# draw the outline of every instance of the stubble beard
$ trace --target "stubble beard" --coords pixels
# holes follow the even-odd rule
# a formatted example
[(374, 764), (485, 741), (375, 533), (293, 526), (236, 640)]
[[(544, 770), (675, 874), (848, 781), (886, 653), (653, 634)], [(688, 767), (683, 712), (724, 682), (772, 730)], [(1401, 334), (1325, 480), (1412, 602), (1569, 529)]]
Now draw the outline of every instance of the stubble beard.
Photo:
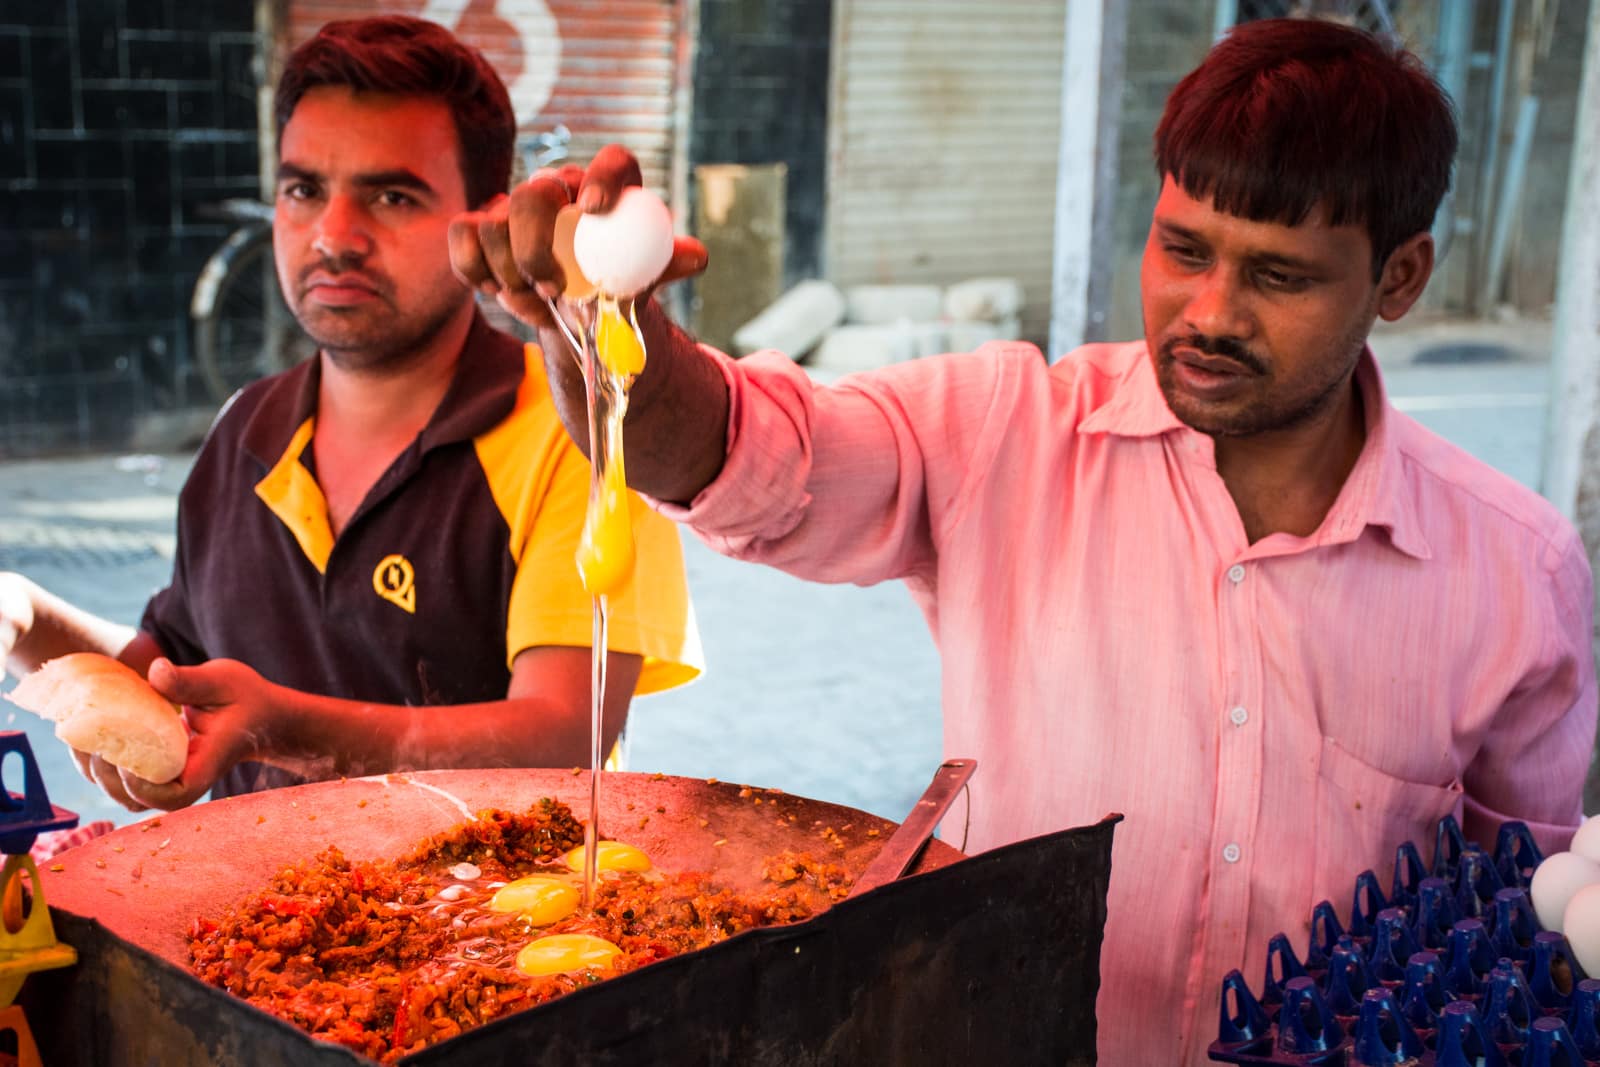
[[(1175, 381), (1171, 350), (1179, 342), (1174, 340), (1164, 343), (1156, 365), (1158, 384), (1173, 414), (1191, 429), (1215, 438), (1235, 438), (1276, 433), (1291, 430), (1314, 421), (1333, 407), (1348, 386), (1365, 344), (1366, 328), (1348, 333), (1336, 350), (1346, 354), (1327, 376), (1297, 390), (1293, 396), (1277, 399), (1271, 398), (1272, 373), (1270, 365), (1254, 355), (1245, 361), (1248, 365), (1261, 367), (1262, 373), (1254, 380), (1261, 385), (1255, 399), (1246, 399), (1239, 408), (1229, 409), (1191, 402)], [(1211, 354), (1234, 355), (1227, 343), (1195, 346)]]
[(372, 316), (366, 311), (361, 312), (362, 321), (352, 314), (344, 321), (345, 312), (324, 308), (315, 315), (296, 315), (303, 329), (340, 370), (363, 372), (400, 371), (422, 355), (428, 344), (460, 310), (461, 301), (430, 307), (409, 320), (391, 306), (387, 306), (382, 317)]

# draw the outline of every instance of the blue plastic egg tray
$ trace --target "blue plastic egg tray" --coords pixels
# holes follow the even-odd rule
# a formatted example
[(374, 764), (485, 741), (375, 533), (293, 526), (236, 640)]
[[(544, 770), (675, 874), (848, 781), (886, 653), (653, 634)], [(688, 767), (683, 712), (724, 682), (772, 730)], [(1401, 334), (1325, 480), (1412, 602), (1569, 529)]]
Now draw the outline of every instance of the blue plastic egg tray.
[(1342, 924), (1332, 904), (1324, 900), (1313, 909), (1306, 957), (1297, 957), (1286, 935), (1279, 933), (1269, 943), (1266, 971), (1258, 997), (1237, 969), (1222, 981), (1219, 1034), (1208, 1050), (1211, 1060), (1225, 1063), (1295, 1067), (1600, 1067), (1600, 982), (1583, 973), (1563, 934), (1541, 930), (1527, 892), (1533, 872), (1543, 857), (1525, 823), (1502, 824), (1492, 853), (1467, 840), (1453, 816), (1438, 824), (1431, 866), (1425, 866), (1413, 841), (1398, 846), (1388, 895), (1371, 869), (1357, 876), (1347, 924)]

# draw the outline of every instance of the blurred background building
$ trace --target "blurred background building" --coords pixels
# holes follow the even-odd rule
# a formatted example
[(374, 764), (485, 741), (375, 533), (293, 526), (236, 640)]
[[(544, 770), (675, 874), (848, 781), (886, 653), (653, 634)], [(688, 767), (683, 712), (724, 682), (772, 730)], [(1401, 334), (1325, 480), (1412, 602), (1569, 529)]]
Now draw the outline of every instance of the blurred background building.
[[(1068, 0), (640, 0), (221, 0), (195, 5), (172, 0), (0, 0), (0, 457), (182, 445), (202, 430), (218, 402), (197, 370), (188, 304), (203, 264), (239, 224), (217, 214), (220, 201), (267, 194), (272, 162), (271, 83), (285, 52), (330, 18), (403, 10), (438, 19), (481, 48), (506, 78), (528, 139), (564, 124), (578, 162), (608, 140), (628, 144), (688, 228), (734, 227), (724, 258), (743, 266), (714, 307), (685, 308), (714, 343), (798, 281), (823, 277), (838, 286), (934, 284), (999, 274), (1021, 282), (1020, 334), (1044, 345), (1050, 326)], [(1112, 267), (1096, 330), (1111, 339), (1138, 336), (1137, 264), (1157, 186), (1149, 145), (1164, 95), (1233, 21), (1285, 14), (1323, 13), (1398, 35), (1429, 62), (1458, 102), (1463, 142), (1453, 193), (1436, 227), (1445, 254), (1420, 314), (1447, 319), (1548, 318), (1554, 290), (1590, 0), (1413, 0), (1313, 4), (1268, 0), (1142, 0), (1129, 8), (1120, 48)]]

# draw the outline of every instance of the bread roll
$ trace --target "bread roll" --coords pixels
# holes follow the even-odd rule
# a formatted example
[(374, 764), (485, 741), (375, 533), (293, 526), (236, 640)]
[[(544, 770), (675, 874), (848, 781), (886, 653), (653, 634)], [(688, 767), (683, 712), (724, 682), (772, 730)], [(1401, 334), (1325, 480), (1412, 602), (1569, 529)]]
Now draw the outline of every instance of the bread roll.
[(94, 754), (151, 782), (165, 783), (177, 778), (186, 763), (188, 731), (177, 709), (133, 670), (113, 658), (93, 653), (77, 653), (53, 659), (21, 680), (8, 697), (13, 703), (56, 723), (55, 735), (75, 749)]

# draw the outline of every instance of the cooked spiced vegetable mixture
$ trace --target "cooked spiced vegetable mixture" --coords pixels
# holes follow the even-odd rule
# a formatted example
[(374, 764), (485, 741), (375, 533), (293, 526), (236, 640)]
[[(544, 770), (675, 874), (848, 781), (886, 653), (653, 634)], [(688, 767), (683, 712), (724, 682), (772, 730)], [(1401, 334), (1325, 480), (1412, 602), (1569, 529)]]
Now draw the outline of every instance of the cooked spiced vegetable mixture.
[[(350, 861), (336, 847), (278, 873), (267, 885), (219, 918), (197, 918), (188, 935), (196, 975), (316, 1035), (387, 1064), (499, 1016), (551, 1000), (579, 987), (726, 939), (750, 928), (802, 921), (847, 892), (850, 878), (843, 869), (792, 851), (769, 858), (759, 873), (760, 889), (740, 891), (718, 883), (711, 873), (606, 870), (597, 884), (592, 913), (581, 908), (547, 926), (536, 926), (530, 914), (492, 910), (489, 905), (502, 885), (532, 874), (579, 880), (562, 856), (583, 843), (583, 827), (563, 803), (545, 799), (523, 814), (494, 809), (425, 841), (395, 861)], [(554, 934), (585, 934), (604, 939), (621, 951), (603, 964), (535, 978), (517, 968), (518, 953), (532, 941)]]

